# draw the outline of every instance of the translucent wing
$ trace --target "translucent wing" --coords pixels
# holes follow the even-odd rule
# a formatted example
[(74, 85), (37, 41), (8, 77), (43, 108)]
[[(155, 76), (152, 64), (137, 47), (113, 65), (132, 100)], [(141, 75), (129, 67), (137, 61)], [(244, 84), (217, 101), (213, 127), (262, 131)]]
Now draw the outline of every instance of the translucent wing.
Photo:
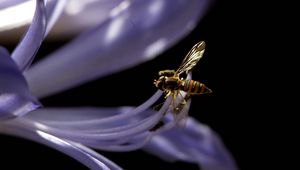
[(182, 74), (184, 72), (188, 73), (197, 63), (202, 57), (205, 50), (205, 43), (204, 41), (200, 41), (192, 47), (192, 48), (185, 57), (184, 59), (177, 70), (175, 76), (176, 74), (178, 75)]

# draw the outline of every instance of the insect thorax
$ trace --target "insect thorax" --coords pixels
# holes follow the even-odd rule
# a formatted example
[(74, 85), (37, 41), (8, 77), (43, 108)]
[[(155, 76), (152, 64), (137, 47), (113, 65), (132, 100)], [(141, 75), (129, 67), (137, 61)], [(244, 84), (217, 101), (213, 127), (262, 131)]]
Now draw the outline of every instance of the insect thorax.
[(176, 77), (166, 77), (164, 87), (164, 88), (172, 91), (174, 90), (176, 90), (180, 87), (177, 85), (181, 83), (177, 81), (179, 81), (181, 80)]

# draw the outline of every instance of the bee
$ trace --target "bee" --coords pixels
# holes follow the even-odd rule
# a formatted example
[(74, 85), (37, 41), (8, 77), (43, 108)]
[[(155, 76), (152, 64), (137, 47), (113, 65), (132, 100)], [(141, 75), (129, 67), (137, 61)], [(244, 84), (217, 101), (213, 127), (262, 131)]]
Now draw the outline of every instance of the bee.
[[(159, 89), (165, 93), (165, 98), (172, 96), (171, 104), (173, 108), (173, 114), (179, 114), (183, 109), (186, 104), (186, 101), (189, 100), (191, 95), (199, 95), (209, 93), (213, 91), (204, 85), (204, 84), (194, 80), (180, 77), (184, 72), (187, 75), (194, 67), (202, 57), (204, 53), (205, 49), (205, 41), (200, 41), (192, 47), (182, 62), (177, 70), (167, 70), (159, 71), (158, 76), (159, 76), (158, 80), (154, 80), (154, 85)], [(178, 95), (182, 95), (180, 100), (176, 105), (176, 100)], [(180, 91), (187, 92), (184, 98)], [(183, 115), (178, 117), (184, 117)]]

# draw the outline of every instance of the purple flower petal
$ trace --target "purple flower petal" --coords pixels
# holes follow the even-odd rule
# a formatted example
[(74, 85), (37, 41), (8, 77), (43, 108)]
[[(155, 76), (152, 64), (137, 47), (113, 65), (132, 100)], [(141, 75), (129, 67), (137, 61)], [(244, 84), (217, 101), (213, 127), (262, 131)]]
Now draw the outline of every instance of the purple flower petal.
[[(158, 99), (162, 92), (158, 92), (150, 98), (150, 99), (134, 109), (115, 109), (116, 114), (109, 115), (109, 114), (104, 114), (107, 116), (100, 115), (103, 110), (94, 108), (74, 109), (60, 109), (52, 110), (40, 109), (25, 117), (31, 120), (38, 121), (44, 124), (44, 126), (40, 126), (36, 128), (52, 134), (85, 144), (90, 144), (96, 141), (103, 145), (108, 144), (112, 144), (113, 140), (116, 144), (120, 140), (127, 138), (129, 139), (144, 132), (146, 132), (156, 124), (163, 116), (169, 108), (170, 100), (167, 100), (159, 112), (147, 112), (147, 109)], [(71, 118), (68, 121), (64, 113), (70, 112), (68, 115), (74, 112), (75, 120)], [(50, 114), (57, 115), (55, 119), (51, 118)], [(110, 114), (113, 109), (108, 110)], [(97, 116), (96, 113), (98, 109), (99, 114)], [(77, 121), (82, 117), (82, 121)], [(83, 118), (85, 114), (88, 117)], [(86, 113), (88, 112), (92, 112), (92, 114)]]
[(26, 33), (25, 33), (23, 38), (15, 49), (12, 54), (12, 57), (15, 61), (21, 70), (23, 71), (30, 66), (31, 63), (45, 36), (47, 35), (62, 12), (65, 5), (67, 1), (65, 0), (48, 0), (46, 4), (46, 8), (45, 8), (43, 0), (36, 0), (36, 8), (32, 23)]
[(221, 140), (215, 132), (214, 132), (208, 127), (202, 124), (191, 118), (190, 117), (186, 123), (186, 128), (178, 129), (173, 129), (153, 137), (151, 141), (143, 149), (148, 152), (158, 156), (163, 159), (170, 161), (182, 160), (196, 163), (200, 166), (205, 170), (236, 170), (237, 167), (232, 157), (223, 144)]
[(19, 118), (12, 121), (7, 121), (0, 124), (0, 132), (6, 134), (20, 137), (32, 140), (48, 146), (61, 152), (68, 155), (77, 160), (91, 169), (112, 170), (121, 170), (121, 168), (106, 158), (92, 150), (78, 143), (60, 138), (37, 129), (35, 129), (33, 125), (38, 126), (43, 126), (36, 122), (27, 119)]
[(133, 151), (139, 149), (140, 149), (147, 144), (148, 141), (152, 138), (154, 134), (150, 132), (147, 132), (137, 135), (129, 140), (125, 141), (127, 140), (122, 141), (122, 143), (114, 143), (107, 145), (100, 145), (97, 143), (88, 143), (87, 145), (93, 148), (98, 149), (105, 151), (124, 152)]
[(5, 119), (23, 115), (39, 107), (39, 103), (35, 97), (31, 96), (30, 91), (29, 93), (28, 87), (24, 78), (22, 74), (19, 70), (17, 66), (8, 54), (7, 50), (0, 46), (0, 104), (0, 119)]
[(1, 0), (0, 5), (0, 9), (6, 8), (12, 6), (16, 5), (23, 2), (28, 1), (26, 0)]
[(188, 1), (184, 0), (165, 1), (155, 0), (153, 1), (143, 0), (137, 1), (123, 1), (118, 10), (114, 10), (108, 19), (94, 28), (84, 33), (73, 41), (35, 65), (28, 70), (25, 74), (27, 80), (34, 94), (39, 97), (43, 97), (82, 84), (86, 82), (136, 65), (151, 59), (172, 45), (192, 30), (198, 21), (204, 14), (208, 5), (208, 0), (192, 0)]
[[(150, 115), (146, 112), (147, 108), (148, 109), (159, 99), (162, 94), (162, 91), (157, 91), (155, 94), (142, 104), (139, 106), (134, 108), (132, 107), (106, 108), (80, 107), (82, 108), (45, 108), (37, 110), (29, 115), (27, 115), (28, 118), (36, 120), (48, 124), (57, 126), (61, 125), (63, 126), (65, 125), (69, 127), (75, 128), (77, 127), (83, 129), (85, 127), (88, 129), (93, 129), (94, 126), (96, 130), (102, 125), (108, 126), (109, 125), (113, 126), (122, 124), (133, 119), (140, 119), (141, 113), (143, 118)], [(115, 122), (120, 122), (118, 124)]]
[(48, 38), (58, 39), (62, 39), (69, 38), (93, 26), (97, 25), (102, 22), (108, 17), (110, 12), (124, 0), (105, 0), (83, 1), (76, 1), (72, 0), (74, 1), (69, 1), (65, 9), (63, 14), (56, 24), (57, 26), (50, 32), (51, 36)]
[(43, 0), (36, 0), (36, 8), (32, 23), (25, 34), (23, 38), (13, 52), (11, 56), (17, 64), (19, 66), (20, 70), (24, 71), (31, 63), (33, 59), (43, 40), (46, 28), (46, 11)]
[(170, 100), (169, 98), (158, 112), (148, 110), (151, 105), (163, 94), (159, 91), (148, 100), (136, 108), (129, 107), (111, 108), (75, 108), (53, 109), (40, 109), (25, 116), (25, 118), (42, 123), (43, 126), (32, 125), (37, 129), (74, 141), (78, 142), (91, 147), (103, 150), (114, 151), (129, 151), (138, 149), (145, 145), (148, 140), (156, 133), (148, 131), (159, 122), (169, 109)]
[[(87, 107), (85, 108), (45, 108), (37, 110), (33, 112), (29, 115), (26, 116), (29, 118), (41, 122), (50, 126), (53, 126), (65, 129), (71, 129), (75, 131), (82, 131), (105, 132), (116, 131), (121, 130), (124, 128), (128, 128), (136, 126), (148, 117), (156, 113), (153, 111), (136, 112), (139, 115), (131, 116), (134, 111), (134, 107), (106, 108), (91, 108)], [(97, 116), (88, 116), (97, 112)], [(71, 116), (73, 112), (75, 116)], [(81, 116), (82, 120), (78, 120)], [(123, 119), (124, 115), (127, 117)], [(60, 115), (56, 117), (55, 115)], [(68, 120), (66, 119), (70, 116)], [(74, 117), (76, 118), (74, 121)], [(108, 114), (111, 113), (111, 115)]]
[(47, 25), (44, 37), (46, 37), (58, 19), (59, 17), (62, 13), (66, 4), (69, 1), (65, 0), (47, 0), (46, 7), (47, 21)]

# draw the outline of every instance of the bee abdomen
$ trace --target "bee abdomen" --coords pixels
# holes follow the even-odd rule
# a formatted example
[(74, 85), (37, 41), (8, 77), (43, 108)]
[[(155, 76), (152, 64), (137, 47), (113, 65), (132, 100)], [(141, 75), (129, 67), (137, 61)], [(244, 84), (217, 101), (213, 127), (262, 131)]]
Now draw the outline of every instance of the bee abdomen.
[(202, 83), (198, 82), (200, 81), (188, 80), (183, 80), (181, 81), (180, 90), (184, 91), (188, 93), (201, 94), (210, 93), (213, 92)]

